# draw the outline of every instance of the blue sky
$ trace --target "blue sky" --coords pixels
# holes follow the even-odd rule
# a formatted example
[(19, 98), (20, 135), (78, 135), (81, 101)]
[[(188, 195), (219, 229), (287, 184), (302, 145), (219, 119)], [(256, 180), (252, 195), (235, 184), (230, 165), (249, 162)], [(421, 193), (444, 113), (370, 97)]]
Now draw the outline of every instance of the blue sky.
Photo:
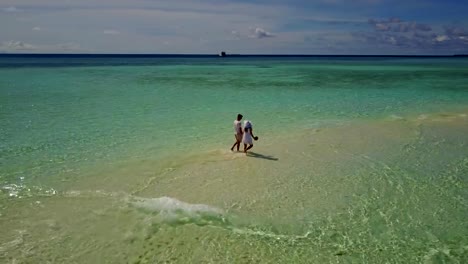
[(374, 54), (435, 55), (468, 53), (468, 2), (464, 0), (430, 0), (426, 1), (418, 0), (292, 0), (288, 1), (272, 0), (171, 0), (164, 1), (146, 0), (0, 0), (0, 52), (19, 53), (162, 53), (179, 54), (183, 53), (214, 54), (222, 50), (238, 54)]

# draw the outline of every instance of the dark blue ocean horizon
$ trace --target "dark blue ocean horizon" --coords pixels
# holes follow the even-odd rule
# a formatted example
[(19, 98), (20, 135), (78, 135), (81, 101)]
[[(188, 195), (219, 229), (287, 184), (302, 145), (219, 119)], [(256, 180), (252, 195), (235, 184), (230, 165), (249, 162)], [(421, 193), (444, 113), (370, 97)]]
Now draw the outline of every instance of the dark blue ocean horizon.
[[(132, 58), (158, 57), (167, 58), (203, 58), (222, 57), (218, 54), (193, 54), (189, 53), (185, 54), (176, 54), (130, 53), (0, 53), (0, 57), (32, 57), (39, 58), (46, 57), (48, 58), (53, 57), (62, 58), (60, 57), (79, 58), (107, 58), (111, 57)], [(228, 54), (224, 57), (357, 57), (369, 58), (373, 57), (402, 58), (435, 58), (464, 57), (468, 57), (468, 54), (438, 55), (407, 55), (403, 54), (399, 55), (375, 54), (367, 55), (369, 54)]]
[(94, 66), (130, 66), (165, 65), (169, 64), (174, 65), (207, 65), (220, 64), (225, 65), (249, 62), (254, 63), (267, 60), (272, 62), (287, 61), (303, 61), (303, 63), (310, 63), (314, 61), (335, 63), (338, 61), (346, 62), (353, 61), (387, 61), (408, 60), (408, 63), (415, 63), (421, 59), (425, 61), (433, 59), (438, 60), (440, 59), (454, 61), (459, 61), (459, 59), (466, 59), (466, 55), (334, 55), (300, 54), (229, 54), (225, 56), (221, 56), (217, 54), (79, 54), (39, 53), (0, 53), (0, 68), (46, 67), (71, 67)]

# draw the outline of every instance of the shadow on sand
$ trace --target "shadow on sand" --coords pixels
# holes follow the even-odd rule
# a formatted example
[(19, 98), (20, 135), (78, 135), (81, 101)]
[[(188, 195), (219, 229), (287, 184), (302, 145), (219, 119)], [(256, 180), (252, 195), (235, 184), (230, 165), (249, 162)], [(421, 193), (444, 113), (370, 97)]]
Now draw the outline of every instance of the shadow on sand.
[(269, 160), (276, 161), (280, 160), (279, 159), (272, 156), (268, 156), (253, 152), (248, 152), (246, 153), (247, 157), (259, 158)]

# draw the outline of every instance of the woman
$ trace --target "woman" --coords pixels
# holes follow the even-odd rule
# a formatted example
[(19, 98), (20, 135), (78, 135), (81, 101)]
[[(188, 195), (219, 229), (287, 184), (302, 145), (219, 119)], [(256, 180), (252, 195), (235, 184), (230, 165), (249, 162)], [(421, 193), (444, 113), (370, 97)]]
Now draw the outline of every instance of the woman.
[[(244, 131), (242, 140), (244, 144), (244, 151), (245, 153), (250, 149), (253, 147), (253, 140), (257, 140), (259, 138), (253, 135), (252, 123), (250, 121), (246, 120), (244, 123)], [(249, 145), (248, 147), (246, 146)]]

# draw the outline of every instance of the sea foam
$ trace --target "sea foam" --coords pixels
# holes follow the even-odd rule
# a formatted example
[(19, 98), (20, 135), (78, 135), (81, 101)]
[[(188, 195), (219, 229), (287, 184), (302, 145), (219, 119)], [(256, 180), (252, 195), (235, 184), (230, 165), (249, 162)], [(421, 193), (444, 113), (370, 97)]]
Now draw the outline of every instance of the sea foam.
[(160, 221), (164, 222), (193, 223), (201, 225), (217, 223), (227, 221), (224, 217), (224, 211), (218, 208), (203, 204), (192, 204), (180, 201), (174, 198), (169, 197), (154, 198), (150, 198), (132, 197), (131, 203), (136, 207), (156, 213)]
[(24, 184), (5, 184), (7, 185), (0, 186), (0, 194), (4, 193), (8, 196), (6, 197), (14, 198), (18, 198), (38, 196), (53, 196), (57, 194), (56, 190), (52, 188), (48, 188), (40, 186), (28, 186)]
[(157, 213), (154, 219), (156, 222), (181, 225), (186, 224), (194, 224), (202, 226), (206, 226), (207, 225), (224, 229), (242, 235), (258, 236), (277, 240), (282, 239), (293, 240), (304, 239), (308, 239), (311, 233), (307, 231), (304, 235), (286, 234), (278, 234), (270, 231), (258, 229), (256, 225), (250, 225), (248, 226), (236, 224), (230, 221), (224, 211), (218, 208), (203, 204), (192, 204), (180, 201), (174, 198), (169, 197), (151, 198), (147, 198), (133, 197), (133, 201), (131, 202), (135, 207)]

